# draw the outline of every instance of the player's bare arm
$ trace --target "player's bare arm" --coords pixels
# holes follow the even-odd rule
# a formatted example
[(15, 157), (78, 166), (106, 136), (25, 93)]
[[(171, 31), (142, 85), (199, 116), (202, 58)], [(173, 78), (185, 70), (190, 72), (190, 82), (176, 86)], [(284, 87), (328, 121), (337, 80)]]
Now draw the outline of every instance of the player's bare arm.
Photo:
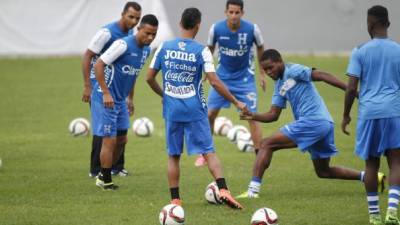
[[(266, 82), (265, 75), (266, 75), (264, 70), (259, 66), (259, 73), (260, 85), (263, 91), (265, 92), (266, 90)], [(261, 60), (261, 57), (264, 51), (264, 45), (260, 45), (262, 46), (257, 46), (257, 52), (258, 62), (262, 61)]]
[(135, 86), (133, 86), (128, 96), (127, 101), (127, 105), (130, 117), (131, 116), (135, 115), (134, 114), (134, 105), (133, 101)]
[(113, 108), (114, 106), (114, 101), (110, 93), (105, 80), (104, 67), (105, 69), (105, 63), (99, 58), (94, 66), (95, 71), (96, 79), (103, 93), (103, 103), (106, 108)]
[(160, 96), (161, 97), (163, 97), (163, 91), (156, 79), (156, 77), (158, 73), (158, 71), (154, 69), (150, 68), (149, 67), (146, 79), (147, 82), (154, 92)]
[(212, 87), (220, 94), (226, 99), (236, 106), (239, 110), (247, 112), (248, 110), (246, 106), (243, 102), (238, 101), (229, 91), (225, 86), (220, 80), (214, 72), (209, 72), (207, 73), (206, 74), (206, 80), (207, 78), (209, 82)]
[(87, 49), (84, 54), (82, 62), (82, 70), (84, 82), (84, 88), (82, 96), (82, 101), (85, 102), (90, 102), (91, 93), (92, 89), (90, 79), (90, 66), (92, 58), (96, 55), (95, 53), (88, 49)]
[(321, 71), (317, 70), (313, 70), (311, 76), (313, 81), (322, 81), (345, 91), (347, 86), (346, 85), (345, 83), (338, 79), (333, 75), (326, 72)]
[(347, 125), (351, 122), (350, 112), (355, 99), (358, 95), (358, 85), (359, 79), (356, 77), (350, 76), (349, 79), (345, 95), (345, 99), (343, 117), (341, 125), (342, 130), (345, 134), (349, 135), (349, 133), (346, 129)]
[(240, 118), (243, 120), (252, 120), (261, 122), (266, 123), (277, 121), (279, 118), (282, 110), (281, 108), (274, 105), (272, 105), (269, 111), (265, 113), (261, 113), (243, 112), (241, 113)]

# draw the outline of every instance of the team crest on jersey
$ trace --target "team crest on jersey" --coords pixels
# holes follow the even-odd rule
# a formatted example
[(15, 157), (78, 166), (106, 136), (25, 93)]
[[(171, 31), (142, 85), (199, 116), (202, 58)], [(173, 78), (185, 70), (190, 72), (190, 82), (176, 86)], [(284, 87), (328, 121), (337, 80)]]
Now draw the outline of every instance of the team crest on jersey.
[(279, 93), (281, 96), (285, 96), (288, 91), (296, 85), (296, 81), (293, 79), (289, 79), (285, 81), (280, 89)]
[(238, 33), (238, 43), (236, 44), (241, 45), (246, 45), (247, 41), (247, 35), (249, 34), (245, 33)]
[(185, 51), (186, 49), (185, 50), (186, 43), (184, 42), (178, 42), (178, 46), (180, 50)]

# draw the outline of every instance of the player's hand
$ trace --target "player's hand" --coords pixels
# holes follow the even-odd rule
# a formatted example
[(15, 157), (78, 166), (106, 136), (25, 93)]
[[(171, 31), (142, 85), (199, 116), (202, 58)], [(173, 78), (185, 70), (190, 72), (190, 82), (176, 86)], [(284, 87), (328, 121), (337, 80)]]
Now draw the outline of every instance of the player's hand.
[(92, 89), (91, 88), (90, 86), (85, 86), (84, 91), (83, 89), (82, 101), (85, 102), (90, 102)]
[(103, 103), (106, 108), (111, 108), (111, 110), (114, 106), (114, 102), (113, 98), (110, 93), (103, 93)]
[(132, 100), (128, 98), (127, 101), (127, 105), (129, 113), (129, 116), (133, 116), (134, 114), (134, 105)]
[(237, 108), (238, 109), (242, 112), (244, 111), (248, 112), (248, 110), (246, 104), (240, 101), (237, 101), (235, 105)]
[(347, 125), (351, 122), (351, 117), (349, 116), (343, 116), (342, 125), (341, 123), (342, 132), (346, 134), (346, 135), (350, 135), (350, 134), (346, 129)]
[(260, 85), (264, 93), (266, 90), (266, 82), (265, 75), (266, 77), (265, 73), (261, 72), (263, 73), (260, 73)]
[(248, 111), (242, 111), (240, 114), (240, 119), (243, 120), (252, 120), (253, 118), (253, 113)]

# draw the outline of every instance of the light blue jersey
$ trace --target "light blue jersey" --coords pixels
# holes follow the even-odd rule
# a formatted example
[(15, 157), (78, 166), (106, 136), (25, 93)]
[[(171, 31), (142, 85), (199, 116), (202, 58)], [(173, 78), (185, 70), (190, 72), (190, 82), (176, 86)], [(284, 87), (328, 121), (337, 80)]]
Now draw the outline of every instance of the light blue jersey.
[(359, 105), (359, 119), (364, 120), (388, 118), (400, 117), (400, 45), (394, 41), (386, 38), (375, 38), (355, 48), (352, 53), (347, 71), (348, 76), (353, 76), (359, 78), (360, 82)]
[(242, 80), (249, 76), (254, 75), (254, 52), (252, 47), (254, 43), (258, 46), (263, 46), (263, 39), (260, 31), (257, 25), (244, 20), (240, 20), (240, 27), (236, 32), (232, 32), (227, 25), (227, 20), (223, 20), (212, 25), (209, 32), (209, 35), (207, 44), (210, 46), (214, 46), (218, 43), (218, 50), (219, 54), (217, 70), (217, 74), (221, 80)]
[(196, 121), (207, 117), (207, 106), (201, 81), (203, 72), (215, 72), (212, 56), (210, 50), (206, 47), (191, 39), (186, 39), (178, 38), (171, 41), (164, 42), (157, 50), (151, 63), (150, 68), (162, 71), (163, 79), (163, 116), (167, 121), (180, 122), (185, 122)]
[[(150, 53), (150, 46), (140, 47), (137, 45), (136, 36), (131, 35), (115, 41), (106, 52), (101, 55), (100, 57), (104, 63), (109, 66), (105, 69), (105, 73), (106, 83), (111, 94), (114, 100), (115, 104), (124, 103), (134, 85), (138, 75)], [(102, 102), (103, 93), (97, 82), (93, 92), (93, 100)]]
[(92, 58), (91, 65), (90, 74), (90, 78), (92, 86), (93, 88), (96, 82), (94, 69), (93, 67), (96, 62), (97, 58), (108, 49), (115, 40), (134, 34), (132, 30), (127, 31), (129, 32), (124, 32), (119, 25), (118, 21), (116, 21), (106, 25), (99, 30), (92, 39), (88, 47), (88, 49), (97, 54), (96, 55), (96, 56)]
[(281, 108), (286, 108), (286, 101), (289, 101), (294, 115), (295, 120), (326, 120), (332, 122), (334, 121), (331, 117), (323, 100), (320, 96), (312, 81), (311, 74), (313, 69), (299, 64), (286, 64), (284, 73), (282, 78), (281, 78), (275, 82), (275, 88), (272, 100), (272, 104)]

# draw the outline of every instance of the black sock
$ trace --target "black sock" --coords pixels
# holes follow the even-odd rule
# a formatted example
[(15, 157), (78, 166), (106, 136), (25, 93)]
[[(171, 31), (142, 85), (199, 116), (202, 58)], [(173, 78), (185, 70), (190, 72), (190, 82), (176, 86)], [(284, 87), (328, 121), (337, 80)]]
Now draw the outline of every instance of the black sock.
[(259, 149), (255, 149), (255, 154), (257, 155), (259, 151)]
[(105, 184), (111, 183), (112, 182), (111, 173), (111, 168), (101, 168), (101, 172), (103, 176), (103, 180)]
[(172, 187), (174, 188), (170, 188), (171, 198), (172, 199), (180, 199), (179, 191), (179, 187)]
[(226, 183), (225, 178), (220, 178), (216, 179), (216, 182), (219, 189), (224, 189), (228, 190)]
[(102, 144), (102, 137), (100, 136), (93, 135), (92, 143), (92, 147), (90, 165), (90, 172), (92, 173), (96, 173), (100, 172), (101, 167), (100, 164), (100, 155)]

